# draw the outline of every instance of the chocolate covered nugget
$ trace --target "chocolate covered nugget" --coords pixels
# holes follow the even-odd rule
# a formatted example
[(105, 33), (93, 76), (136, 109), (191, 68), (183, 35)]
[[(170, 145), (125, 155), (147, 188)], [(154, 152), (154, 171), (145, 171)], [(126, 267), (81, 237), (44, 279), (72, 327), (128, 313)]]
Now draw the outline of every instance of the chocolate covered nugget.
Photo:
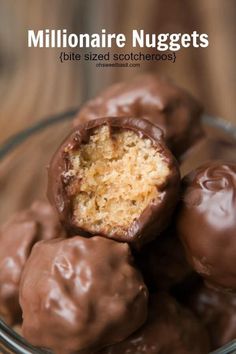
[(64, 233), (58, 220), (57, 216), (50, 205), (46, 202), (36, 201), (27, 209), (14, 214), (0, 229), (0, 316), (9, 324), (15, 324), (21, 320), (21, 310), (19, 304), (19, 283), (24, 266), (34, 244), (38, 241), (52, 239), (63, 235)]
[(179, 170), (175, 159), (164, 143), (161, 130), (147, 121), (134, 118), (106, 118), (91, 121), (84, 125), (79, 126), (64, 142), (59, 148), (52, 160), (49, 170), (48, 197), (51, 202), (56, 208), (63, 223), (72, 234), (78, 233), (89, 236), (98, 234), (118, 241), (127, 242), (138, 247), (154, 238), (167, 226), (177, 201), (179, 193)]
[(232, 291), (236, 291), (236, 269), (235, 265), (236, 255), (236, 164), (219, 161), (212, 161), (201, 166), (185, 177), (183, 181), (183, 195), (177, 222), (179, 235), (184, 245), (188, 259), (193, 268), (204, 278), (208, 286)]
[(146, 75), (136, 76), (133, 80), (112, 85), (103, 91), (96, 97), (85, 104), (80, 111), (74, 121), (75, 126), (93, 119), (101, 117), (109, 117), (113, 116), (117, 117), (128, 116), (146, 119), (163, 130), (167, 144), (177, 158), (194, 144), (197, 140), (203, 136), (203, 131), (200, 120), (202, 109), (200, 103), (185, 90), (177, 86), (169, 79), (156, 75)]
[(124, 339), (140, 327), (146, 320), (148, 292), (141, 275), (134, 266), (129, 244), (120, 243), (97, 236), (88, 239), (78, 236), (69, 239), (61, 240), (43, 241), (35, 245), (25, 267), (21, 281), (20, 302), (23, 312), (23, 323), (22, 330), (25, 337), (32, 345), (53, 349), (55, 353), (66, 354), (75, 353), (93, 353), (100, 348), (120, 341)]

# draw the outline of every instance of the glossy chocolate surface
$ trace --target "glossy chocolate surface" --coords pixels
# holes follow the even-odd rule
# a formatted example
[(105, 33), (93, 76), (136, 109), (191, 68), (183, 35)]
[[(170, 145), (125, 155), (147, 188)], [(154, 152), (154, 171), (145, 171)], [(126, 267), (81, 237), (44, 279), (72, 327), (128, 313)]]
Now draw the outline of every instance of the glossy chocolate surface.
[(56, 215), (51, 206), (47, 202), (35, 201), (29, 209), (19, 212), (14, 215), (1, 227), (0, 234), (0, 316), (9, 324), (13, 324), (19, 322), (21, 319), (21, 312), (19, 304), (19, 283), (23, 268), (28, 257), (31, 251), (32, 246), (39, 240), (46, 240), (61, 236), (63, 232)]
[[(175, 159), (164, 143), (161, 130), (150, 123), (142, 119), (130, 118), (125, 118), (103, 118), (90, 121), (84, 125), (79, 126), (64, 142), (59, 148), (53, 158), (49, 170), (48, 196), (51, 203), (57, 210), (62, 222), (69, 231), (73, 234), (79, 233), (86, 236), (90, 236), (93, 234), (88, 230), (84, 230), (78, 227), (73, 217), (72, 206), (72, 198), (67, 192), (67, 186), (69, 181), (63, 179), (63, 175), (68, 171), (68, 152), (79, 149), (81, 144), (86, 143), (91, 133), (98, 127), (103, 125), (107, 125), (111, 131), (116, 131), (116, 129), (131, 130), (135, 132), (142, 138), (149, 138), (152, 144), (163, 157), (167, 164), (170, 171), (163, 186), (159, 186), (160, 196), (157, 200), (153, 200), (146, 208), (138, 219), (134, 221), (123, 237), (119, 234), (111, 237), (119, 241), (128, 242), (137, 248), (153, 239), (168, 225), (170, 218), (178, 200), (179, 194), (179, 170)], [(101, 229), (100, 234), (109, 238), (111, 235), (104, 234)]]
[(25, 267), (21, 281), (20, 302), (23, 312), (23, 334), (28, 341), (34, 345), (53, 349), (57, 353), (64, 353), (68, 354), (76, 352), (90, 353), (102, 347), (121, 341), (140, 327), (146, 319), (148, 294), (147, 289), (143, 282), (141, 275), (134, 267), (133, 260), (128, 244), (120, 243), (97, 236), (88, 239), (78, 236), (69, 239), (61, 240), (43, 241), (35, 245)]
[(178, 220), (178, 231), (185, 248), (189, 262), (197, 272), (203, 276), (209, 286), (231, 291), (236, 291), (236, 269), (235, 265), (236, 251), (236, 164), (219, 161), (212, 161), (201, 166), (184, 178), (183, 185), (183, 193)]
[(74, 121), (75, 126), (93, 119), (104, 117), (132, 116), (146, 119), (158, 126), (164, 131), (166, 140), (174, 155), (177, 157), (181, 155), (199, 139), (203, 134), (202, 128), (200, 122), (200, 116), (202, 112), (202, 108), (198, 101), (187, 92), (177, 86), (170, 80), (161, 76), (153, 75), (141, 75), (128, 82), (122, 82), (111, 86), (104, 90), (96, 97), (85, 104)]
[(207, 354), (209, 351), (209, 340), (206, 332), (198, 321), (190, 311), (181, 306), (171, 297), (166, 293), (161, 292), (152, 296), (150, 301), (148, 319), (144, 326), (127, 339), (102, 351), (101, 354), (174, 354)]

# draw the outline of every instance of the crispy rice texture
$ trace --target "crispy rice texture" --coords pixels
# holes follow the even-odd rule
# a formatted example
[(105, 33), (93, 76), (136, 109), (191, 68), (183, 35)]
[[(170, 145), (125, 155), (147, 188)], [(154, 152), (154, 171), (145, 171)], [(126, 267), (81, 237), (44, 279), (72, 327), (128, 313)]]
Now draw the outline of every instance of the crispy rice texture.
[(70, 170), (66, 172), (66, 175), (73, 177), (68, 189), (73, 198), (73, 217), (77, 226), (94, 233), (102, 233), (111, 236), (118, 233), (124, 235), (133, 222), (139, 217), (151, 201), (159, 198), (158, 186), (162, 185), (170, 172), (167, 163), (159, 152), (154, 148), (150, 139), (139, 137), (138, 134), (130, 130), (118, 130), (110, 134), (109, 128), (105, 125), (94, 130), (87, 143), (80, 146), (79, 150), (70, 153), (69, 158), (71, 166)]

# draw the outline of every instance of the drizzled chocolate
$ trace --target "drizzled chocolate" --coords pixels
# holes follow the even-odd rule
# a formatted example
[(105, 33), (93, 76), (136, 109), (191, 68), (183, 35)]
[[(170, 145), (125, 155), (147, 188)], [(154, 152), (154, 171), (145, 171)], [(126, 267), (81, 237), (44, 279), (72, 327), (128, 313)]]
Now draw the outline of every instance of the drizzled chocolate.
[(198, 101), (187, 92), (177, 86), (169, 80), (161, 76), (149, 75), (141, 75), (128, 82), (124, 82), (116, 84), (106, 89), (93, 99), (87, 102), (78, 114), (74, 121), (74, 126), (101, 117), (113, 117), (128, 116), (147, 119), (152, 123), (161, 128), (164, 132), (167, 143), (175, 156), (177, 157), (181, 155), (201, 137), (203, 136), (203, 131), (200, 122), (200, 116), (202, 112), (202, 108)]
[(235, 265), (236, 253), (236, 164), (219, 161), (212, 161), (201, 166), (184, 178), (183, 185), (183, 194), (178, 219), (178, 231), (185, 248), (188, 259), (190, 263), (197, 272), (203, 276), (209, 286), (218, 287), (228, 290), (236, 290), (236, 269)]

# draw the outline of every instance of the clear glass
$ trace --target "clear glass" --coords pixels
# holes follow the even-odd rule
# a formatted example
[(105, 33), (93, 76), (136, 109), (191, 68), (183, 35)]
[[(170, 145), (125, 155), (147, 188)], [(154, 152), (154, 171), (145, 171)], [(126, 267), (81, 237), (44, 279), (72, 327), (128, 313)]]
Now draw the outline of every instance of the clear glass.
[[(0, 218), (0, 223), (2, 222), (17, 209), (27, 206), (36, 198), (46, 197), (46, 186), (47, 174), (46, 167), (50, 160), (53, 153), (62, 140), (69, 132), (72, 128), (71, 120), (76, 112), (76, 108), (57, 116), (46, 119), (13, 137), (0, 147), (0, 186), (5, 186), (1, 189)], [(202, 119), (206, 135), (191, 151), (182, 158), (181, 169), (182, 175), (204, 162), (210, 159), (226, 159), (236, 162), (236, 128), (224, 120), (203, 115)], [(9, 327), (0, 319), (0, 353), (28, 354), (32, 353), (37, 354), (49, 353), (48, 351), (34, 348), (28, 343), (18, 334), (13, 329)], [(236, 340), (213, 352), (216, 354), (231, 354), (236, 353)]]

